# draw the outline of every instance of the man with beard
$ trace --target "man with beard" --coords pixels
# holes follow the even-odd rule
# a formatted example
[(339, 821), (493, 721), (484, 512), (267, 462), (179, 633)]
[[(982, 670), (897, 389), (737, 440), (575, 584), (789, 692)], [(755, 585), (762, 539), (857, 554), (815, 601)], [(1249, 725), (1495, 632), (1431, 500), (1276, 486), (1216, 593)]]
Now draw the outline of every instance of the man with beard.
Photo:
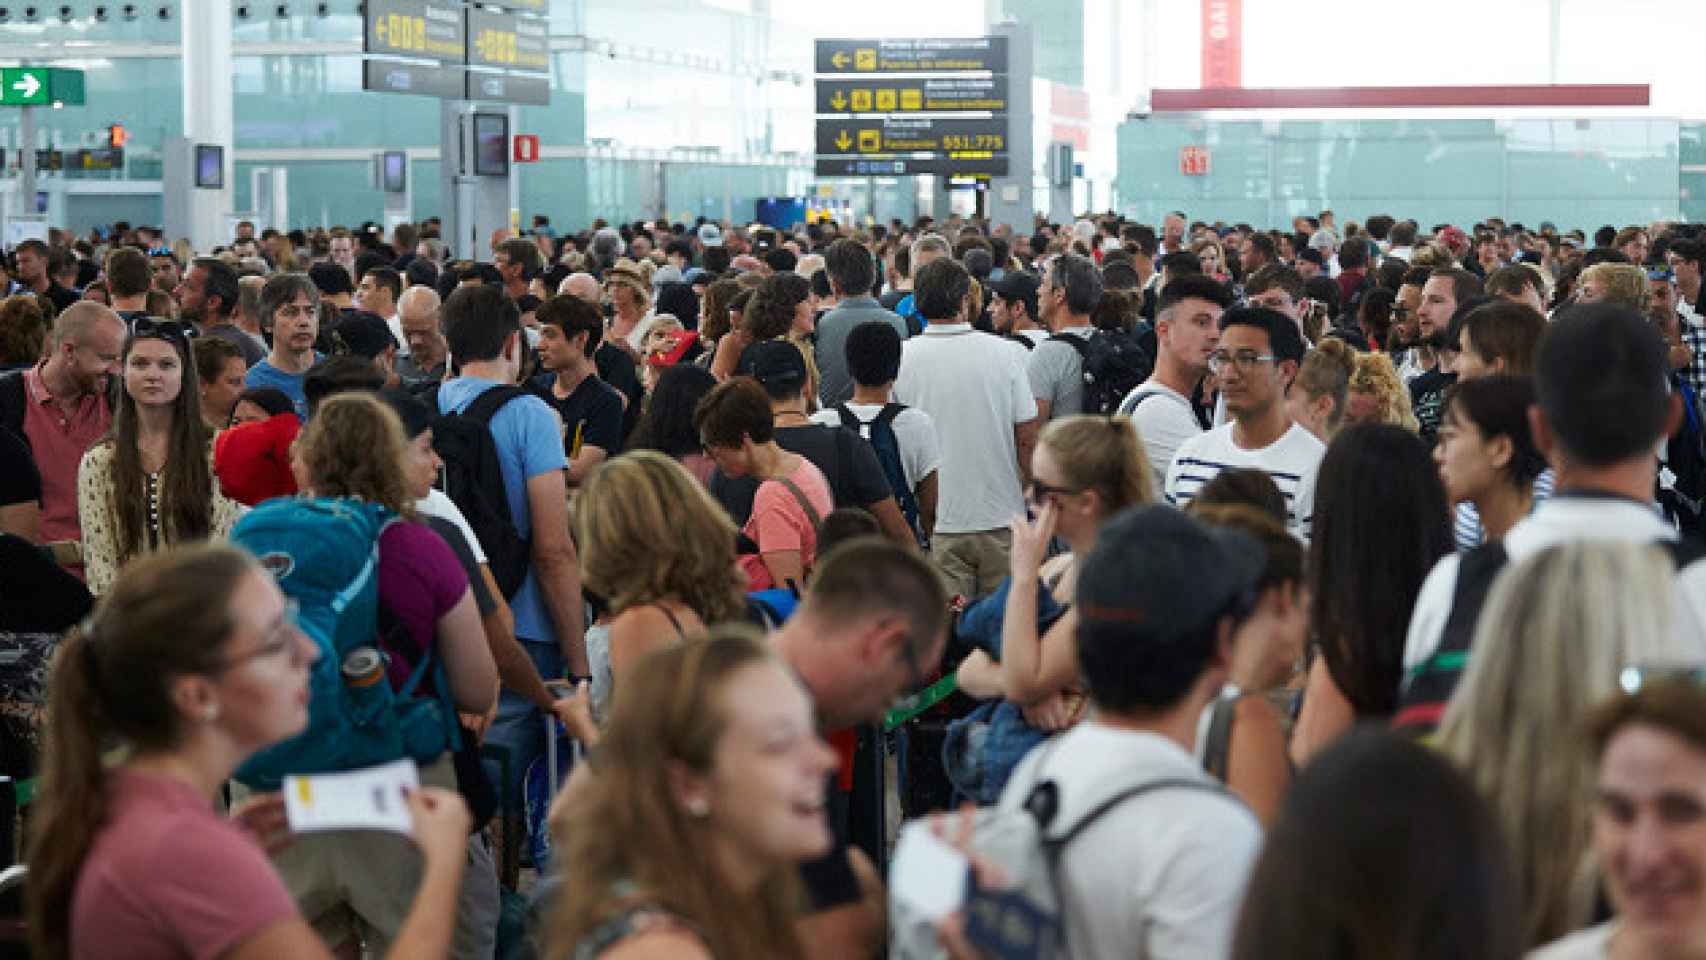
[(1436, 365), (1410, 383), (1413, 411), (1420, 427), (1419, 436), (1431, 448), (1437, 441), (1437, 434), (1446, 393), (1456, 381), (1455, 364), (1456, 346), (1449, 338), (1452, 317), (1465, 302), (1482, 294), (1482, 280), (1462, 269), (1446, 269), (1433, 271), (1422, 288), (1422, 301), (1417, 313), (1420, 343), (1433, 349)]

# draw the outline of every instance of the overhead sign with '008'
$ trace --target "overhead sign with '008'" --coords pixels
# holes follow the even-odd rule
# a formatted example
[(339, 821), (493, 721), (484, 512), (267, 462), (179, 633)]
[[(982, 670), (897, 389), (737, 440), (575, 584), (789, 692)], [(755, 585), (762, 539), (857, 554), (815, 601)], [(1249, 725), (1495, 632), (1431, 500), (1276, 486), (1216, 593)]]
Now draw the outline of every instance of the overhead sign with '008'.
[(367, 0), (363, 48), (366, 53), (434, 60), (446, 64), (463, 64), (467, 58), (467, 39), (462, 5), (450, 0)]

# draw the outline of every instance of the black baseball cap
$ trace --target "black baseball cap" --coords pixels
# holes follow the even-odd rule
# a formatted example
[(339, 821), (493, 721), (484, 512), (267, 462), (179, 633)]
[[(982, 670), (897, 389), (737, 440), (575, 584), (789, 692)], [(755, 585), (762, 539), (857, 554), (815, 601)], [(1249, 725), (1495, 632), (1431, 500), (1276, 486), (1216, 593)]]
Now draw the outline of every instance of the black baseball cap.
[(1035, 318), (1038, 314), (1038, 292), (1042, 280), (1037, 274), (1023, 271), (1006, 271), (999, 280), (988, 281), (989, 289), (1005, 301), (1023, 303), (1031, 317)]
[(1198, 630), (1225, 615), (1249, 608), (1265, 564), (1265, 548), (1244, 533), (1228, 528), (1210, 527), (1172, 507), (1154, 505), (1128, 509), (1106, 523), (1079, 575), (1075, 607), (1081, 622), (1129, 626), (1143, 637), (1163, 641)]
[(388, 323), (378, 315), (368, 311), (348, 311), (343, 314), (332, 333), (333, 339), (351, 354), (361, 356), (370, 360), (382, 354), (387, 347), (395, 347), (397, 343)]
[(808, 373), (804, 357), (797, 345), (785, 340), (765, 340), (750, 346), (742, 353), (737, 372), (752, 377), (768, 390), (792, 389), (806, 384)]

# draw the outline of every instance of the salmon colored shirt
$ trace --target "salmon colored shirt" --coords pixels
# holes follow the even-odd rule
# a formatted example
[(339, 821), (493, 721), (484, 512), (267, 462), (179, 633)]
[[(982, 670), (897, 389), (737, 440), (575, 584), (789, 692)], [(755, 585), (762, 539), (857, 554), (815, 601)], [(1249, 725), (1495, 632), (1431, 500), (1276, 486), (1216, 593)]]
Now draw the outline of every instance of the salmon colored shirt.
[(60, 407), (44, 382), (40, 365), (24, 374), (27, 397), (24, 426), (42, 482), (41, 513), (39, 531), (40, 542), (81, 539), (78, 506), (78, 474), (83, 455), (110, 429), (112, 416), (103, 391), (82, 396), (69, 417)]

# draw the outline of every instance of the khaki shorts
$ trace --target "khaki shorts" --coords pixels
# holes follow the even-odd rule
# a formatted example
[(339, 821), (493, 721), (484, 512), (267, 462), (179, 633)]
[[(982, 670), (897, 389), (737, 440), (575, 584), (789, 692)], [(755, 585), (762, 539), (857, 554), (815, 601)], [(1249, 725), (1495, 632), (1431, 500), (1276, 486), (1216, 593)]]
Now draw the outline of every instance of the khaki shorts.
[(966, 533), (935, 533), (931, 541), (931, 558), (944, 579), (950, 595), (958, 594), (972, 601), (993, 591), (1009, 573), (1010, 531), (1005, 529)]
[[(335, 831), (302, 836), (274, 857), (275, 866), (302, 913), (330, 948), (360, 942), (369, 956), (384, 956), (409, 914), (424, 866), (418, 849), (409, 838), (380, 831)], [(488, 960), (494, 955), (499, 896), (493, 860), (483, 836), (471, 836), (457, 909), (457, 920), (450, 955), (459, 960)], [(422, 785), (454, 790), (457, 783), (449, 754), (419, 771)]]

